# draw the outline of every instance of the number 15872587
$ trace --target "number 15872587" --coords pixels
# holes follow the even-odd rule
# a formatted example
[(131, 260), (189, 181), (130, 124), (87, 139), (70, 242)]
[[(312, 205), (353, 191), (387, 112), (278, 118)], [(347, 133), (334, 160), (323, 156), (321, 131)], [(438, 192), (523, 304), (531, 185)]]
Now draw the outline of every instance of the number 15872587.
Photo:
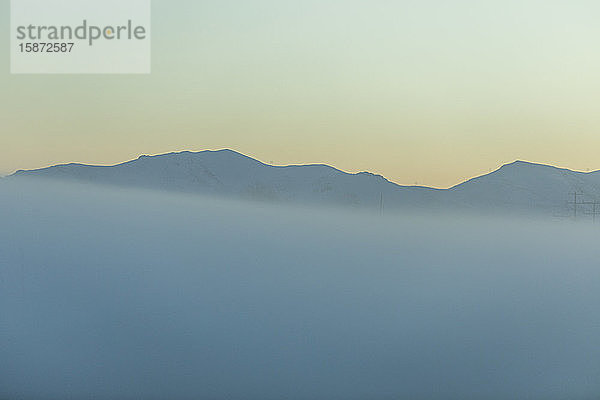
[(35, 43), (20, 43), (19, 48), (22, 53), (69, 53), (73, 50), (74, 43), (44, 43), (37, 42)]

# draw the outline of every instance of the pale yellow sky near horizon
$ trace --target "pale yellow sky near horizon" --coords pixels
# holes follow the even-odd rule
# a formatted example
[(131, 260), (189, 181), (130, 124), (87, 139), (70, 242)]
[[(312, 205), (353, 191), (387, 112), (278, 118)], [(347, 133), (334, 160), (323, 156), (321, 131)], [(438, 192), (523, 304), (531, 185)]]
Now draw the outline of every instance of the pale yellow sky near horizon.
[(113, 164), (146, 155), (175, 151), (229, 148), (269, 163), (282, 164), (325, 163), (349, 172), (368, 171), (381, 174), (397, 183), (448, 187), (517, 159), (546, 163), (578, 170), (600, 169), (596, 150), (600, 145), (600, 78), (600, 46), (596, 45), (600, 32), (600, 3), (592, 1), (445, 1), (439, 0), (407, 1), (378, 0), (292, 1), (281, 0), (239, 1), (153, 1), (152, 74), (147, 76), (71, 75), (9, 75), (9, 1), (0, 3), (0, 142), (0, 174), (68, 162)]

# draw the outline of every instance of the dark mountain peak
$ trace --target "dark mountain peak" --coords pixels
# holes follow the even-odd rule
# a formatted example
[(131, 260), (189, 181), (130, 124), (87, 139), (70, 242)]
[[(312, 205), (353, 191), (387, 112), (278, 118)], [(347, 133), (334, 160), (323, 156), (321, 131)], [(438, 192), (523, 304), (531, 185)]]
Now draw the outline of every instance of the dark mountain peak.
[(503, 184), (510, 182), (516, 184), (525, 182), (532, 184), (537, 181), (540, 182), (543, 180), (554, 176), (568, 174), (579, 174), (576, 172), (545, 164), (538, 163), (520, 160), (517, 160), (510, 163), (504, 164), (499, 168), (491, 172), (474, 177), (451, 188), (452, 189), (463, 189), (467, 187), (473, 187), (473, 185), (488, 184), (497, 185), (501, 180)]
[(130, 165), (145, 164), (158, 166), (163, 165), (186, 163), (201, 164), (207, 163), (212, 164), (217, 164), (224, 167), (229, 164), (239, 164), (243, 163), (257, 165), (264, 165), (263, 163), (255, 159), (230, 149), (221, 149), (219, 150), (206, 150), (197, 152), (187, 151), (173, 152), (154, 155), (141, 155), (136, 159), (117, 165)]
[(359, 176), (361, 176), (367, 178), (371, 178), (381, 182), (391, 183), (389, 180), (382, 175), (373, 173), (367, 171), (363, 171), (356, 174), (354, 175)]
[(528, 169), (535, 168), (556, 169), (560, 169), (550, 165), (539, 163), (521, 160), (517, 160), (510, 163), (505, 164), (498, 170), (513, 169)]
[(599, 171), (590, 171), (586, 172), (578, 171), (566, 168), (559, 167), (547, 164), (538, 163), (519, 160), (515, 161), (504, 165), (495, 172), (506, 170), (517, 170), (522, 171), (533, 170), (540, 171), (544, 170), (548, 171), (569, 173), (578, 174), (584, 174), (597, 172)]
[(540, 165), (540, 164), (532, 162), (521, 160), (516, 160), (512, 162), (504, 165), (502, 166), (507, 167), (520, 167), (531, 166)]
[(379, 174), (372, 173), (367, 171), (363, 171), (356, 174), (357, 175), (369, 176), (372, 177), (383, 178), (383, 176)]
[(520, 177), (525, 177), (534, 175), (538, 175), (539, 177), (555, 175), (568, 175), (581, 177), (587, 175), (593, 176), (598, 174), (600, 171), (589, 171), (585, 172), (546, 164), (536, 163), (518, 160), (508, 164), (503, 165), (502, 167), (488, 175), (496, 175), (497, 172), (507, 176)]
[(195, 157), (218, 156), (226, 157), (245, 158), (252, 158), (243, 154), (230, 149), (220, 149), (218, 150), (205, 150), (196, 152), (190, 151), (182, 151), (165, 153), (154, 155), (140, 155), (137, 159), (148, 159), (171, 158), (180, 158)]

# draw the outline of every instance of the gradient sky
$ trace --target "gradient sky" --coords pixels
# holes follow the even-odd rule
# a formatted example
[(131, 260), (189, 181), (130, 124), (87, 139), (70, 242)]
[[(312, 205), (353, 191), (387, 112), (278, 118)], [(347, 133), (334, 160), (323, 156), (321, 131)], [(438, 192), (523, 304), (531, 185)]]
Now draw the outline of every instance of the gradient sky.
[(147, 154), (184, 150), (232, 148), (268, 163), (326, 163), (351, 172), (366, 170), (381, 174), (398, 183), (447, 187), (516, 159), (547, 163), (581, 170), (600, 169), (600, 40), (600, 2), (589, 0), (417, 1), (365, 0), (153, 1), (152, 51), (154, 56), (151, 76), (66, 75), (9, 75), (9, 0), (0, 0), (0, 174), (66, 162), (112, 164)]

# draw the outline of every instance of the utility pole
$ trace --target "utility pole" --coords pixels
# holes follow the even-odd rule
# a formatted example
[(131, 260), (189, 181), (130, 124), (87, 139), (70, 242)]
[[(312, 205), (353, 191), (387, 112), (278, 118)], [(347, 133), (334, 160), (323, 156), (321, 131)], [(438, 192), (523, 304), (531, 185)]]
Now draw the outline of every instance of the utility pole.
[(19, 245), (19, 251), (20, 271), (20, 277), (21, 295), (24, 300), (25, 296), (25, 261), (23, 248)]

